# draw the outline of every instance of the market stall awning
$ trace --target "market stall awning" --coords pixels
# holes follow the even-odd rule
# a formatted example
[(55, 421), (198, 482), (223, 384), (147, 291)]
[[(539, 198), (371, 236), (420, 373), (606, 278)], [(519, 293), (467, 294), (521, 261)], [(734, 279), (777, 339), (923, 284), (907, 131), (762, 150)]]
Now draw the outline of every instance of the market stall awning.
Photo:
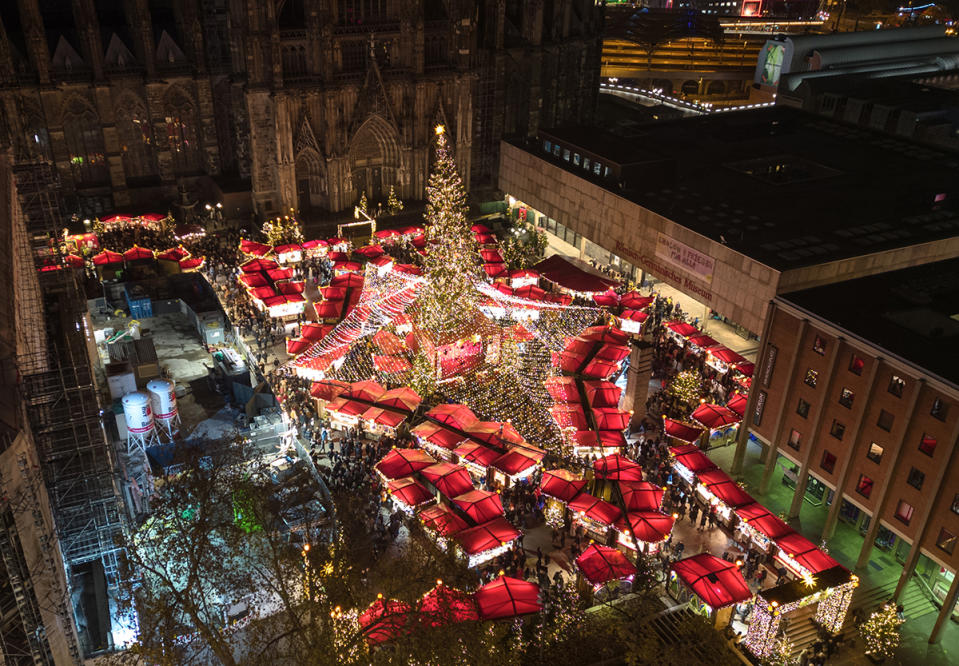
[(604, 292), (592, 294), (592, 298), (595, 304), (604, 307), (617, 307), (620, 302), (619, 294), (610, 289), (610, 290)]
[(573, 377), (563, 376), (553, 376), (547, 378), (544, 382), (544, 386), (552, 398), (558, 403), (580, 403), (580, 396), (576, 381)]
[(614, 408), (618, 406), (620, 399), (622, 390), (613, 383), (606, 380), (584, 380), (583, 385), (589, 403), (592, 407), (609, 408)]
[(732, 411), (742, 418), (745, 412), (747, 401), (747, 396), (740, 393), (735, 393), (728, 401), (726, 406)]
[(595, 407), (592, 409), (596, 425), (598, 430), (624, 430), (628, 427), (631, 416), (629, 412), (613, 407)]
[(619, 453), (614, 453), (598, 459), (593, 462), (593, 468), (597, 478), (621, 481), (643, 481), (642, 469), (639, 464)]
[(587, 448), (621, 448), (626, 445), (626, 441), (624, 433), (618, 430), (614, 431), (605, 430), (601, 431), (587, 430), (579, 430), (571, 434), (570, 440), (573, 446)]
[(500, 456), (490, 465), (499, 470), (512, 477), (530, 473), (538, 463), (537, 460), (526, 455), (519, 448), (515, 448)]
[(359, 615), (358, 620), (367, 642), (372, 645), (378, 644), (392, 640), (400, 636), (405, 630), (411, 619), (412, 609), (407, 603), (396, 600), (388, 600), (378, 599)]
[(370, 403), (374, 403), (386, 393), (386, 389), (377, 382), (370, 380), (351, 382), (348, 394), (350, 397), (366, 401)]
[(273, 250), (272, 246), (246, 239), (241, 239), (240, 244), (240, 251), (245, 254), (256, 257), (264, 257), (267, 255)]
[(623, 295), (620, 300), (621, 307), (636, 310), (643, 310), (654, 302), (654, 297), (650, 296), (641, 296), (638, 292), (632, 291)]
[[(751, 527), (768, 538), (774, 541), (792, 533), (794, 530), (778, 517), (767, 512), (766, 514), (744, 521)], [(737, 509), (737, 514), (739, 515), (740, 509)]]
[(646, 312), (638, 310), (626, 309), (619, 315), (622, 319), (626, 319), (637, 322), (641, 324), (647, 320), (650, 315)]
[(475, 441), (466, 441), (455, 448), (454, 452), (458, 457), (461, 463), (468, 462), (483, 468), (487, 468), (495, 460), (500, 457), (501, 453)]
[(133, 261), (151, 259), (155, 257), (153, 250), (135, 245), (133, 247), (123, 253), (123, 257), (124, 261)]
[(474, 486), (471, 478), (465, 467), (446, 462), (441, 462), (421, 469), (420, 474), (447, 498), (456, 497), (472, 490)]
[(455, 534), (454, 538), (466, 554), (475, 555), (492, 550), (520, 538), (520, 532), (501, 515), (475, 527), (466, 529)]
[(156, 255), (157, 260), (172, 261), (177, 262), (190, 256), (190, 253), (184, 247), (179, 246), (168, 249)]
[(738, 363), (733, 367), (736, 371), (748, 377), (752, 377), (755, 369), (754, 363), (747, 361), (742, 362)]
[(636, 511), (656, 511), (660, 509), (664, 492), (663, 488), (652, 483), (644, 481), (620, 481), (618, 485), (627, 512)]
[(691, 443), (697, 441), (702, 435), (704, 430), (664, 417), (664, 431), (668, 436), (683, 442)]
[(97, 254), (92, 257), (93, 264), (98, 266), (103, 265), (123, 263), (123, 255), (107, 250), (105, 250)]
[(606, 326), (597, 325), (586, 328), (582, 331), (578, 337), (589, 342), (596, 342), (605, 344), (626, 345), (629, 338), (627, 334), (610, 325)]
[(586, 548), (580, 556), (575, 559), (576, 564), (587, 580), (594, 585), (600, 585), (613, 580), (620, 580), (628, 578), (636, 574), (637, 569), (625, 556), (620, 550), (599, 544), (592, 544)]
[(454, 512), (452, 508), (445, 504), (438, 504), (419, 511), (418, 516), (424, 527), (436, 533), (442, 537), (449, 537), (468, 528), (468, 524)]
[(421, 470), (435, 464), (435, 459), (423, 450), (406, 448), (393, 448), (374, 466), (378, 472), (388, 479), (395, 479), (410, 476)]
[(619, 369), (619, 364), (616, 362), (599, 359), (590, 360), (580, 373), (584, 377), (598, 379), (607, 379)]
[(723, 428), (740, 422), (742, 417), (726, 407), (709, 403), (702, 403), (691, 413), (691, 418), (707, 428), (712, 430), (713, 429)]
[(402, 503), (412, 509), (431, 502), (435, 500), (434, 496), (420, 483), (411, 477), (405, 477), (389, 481), (386, 489), (392, 498)]
[(379, 405), (412, 413), (418, 408), (423, 399), (412, 388), (406, 387), (399, 387), (385, 392), (376, 402)]
[(436, 587), (426, 593), (421, 599), (418, 610), (421, 621), (432, 627), (443, 626), (454, 623), (478, 620), (479, 616), (478, 608), (472, 594), (439, 583)]
[(294, 338), (286, 341), (286, 348), (288, 355), (295, 356), (309, 349), (314, 343), (303, 338)]
[(361, 401), (352, 399), (345, 395), (341, 395), (326, 405), (327, 411), (336, 412), (348, 416), (359, 416), (369, 408), (369, 404)]
[(524, 285), (526, 286), (519, 287), (515, 289), (514, 294), (516, 297), (529, 300), (540, 301), (544, 300), (546, 293), (542, 288), (534, 285)]
[(258, 258), (256, 259), (252, 259), (240, 265), (240, 268), (243, 273), (251, 273), (267, 271), (277, 269), (278, 265), (275, 261), (267, 259)]
[(395, 429), (407, 419), (410, 414), (376, 406), (372, 406), (364, 412), (360, 417), (366, 421), (371, 422), (387, 427)]
[(701, 451), (697, 451), (675, 456), (676, 462), (680, 464), (694, 474), (699, 474), (718, 467)]
[(553, 255), (536, 264), (533, 269), (539, 272), (545, 278), (568, 290), (583, 293), (599, 293), (618, 286), (618, 282), (586, 271), (559, 255)]
[(302, 251), (302, 246), (298, 244), (294, 243), (289, 243), (287, 244), (279, 245), (274, 248), (275, 255), (281, 255), (293, 253)]
[(497, 493), (478, 489), (474, 489), (453, 499), (453, 503), (468, 516), (476, 524), (487, 523), (496, 517), (505, 514), (500, 497)]
[(574, 512), (583, 514), (587, 517), (601, 524), (609, 526), (614, 525), (616, 521), (620, 516), (622, 512), (619, 508), (605, 501), (586, 493), (581, 493), (567, 504), (569, 509)]
[(310, 393), (312, 397), (323, 400), (330, 401), (334, 399), (349, 389), (349, 384), (343, 381), (330, 379), (328, 380), (315, 381), (311, 386)]
[(717, 468), (701, 472), (697, 474), (698, 481), (727, 506), (734, 509), (738, 507), (752, 504), (756, 501), (725, 472)]
[(540, 484), (540, 491), (545, 494), (565, 502), (569, 502), (581, 492), (586, 485), (587, 482), (569, 470), (562, 469), (545, 471), (542, 476)]
[(623, 520), (618, 522), (618, 526), (627, 528), (635, 540), (647, 543), (659, 543), (667, 539), (675, 523), (674, 517), (657, 510), (655, 511), (633, 511), (626, 514)]
[(473, 595), (479, 609), (480, 616), (485, 620), (501, 619), (539, 612), (542, 608), (539, 598), (539, 588), (537, 584), (505, 576), (501, 576), (481, 587)]
[(729, 365), (734, 365), (746, 361), (746, 359), (736, 352), (721, 345), (720, 345), (707, 349), (708, 354)]
[(677, 321), (666, 323), (666, 327), (671, 331), (685, 338), (688, 338), (693, 336), (699, 334), (699, 329), (685, 322)]
[(315, 323), (305, 323), (301, 326), (300, 333), (300, 337), (306, 340), (313, 342), (323, 339), (333, 328), (332, 326)]
[(257, 288), (267, 286), (269, 286), (269, 282), (266, 276), (261, 272), (256, 272), (254, 273), (245, 273), (238, 278), (240, 283), (249, 288)]
[(816, 574), (840, 565), (837, 561), (824, 553), (810, 541), (797, 532), (791, 532), (775, 539), (776, 544), (785, 557), (793, 560), (813, 574)]
[(465, 439), (462, 435), (449, 430), (438, 424), (430, 422), (423, 422), (412, 429), (411, 434), (437, 447), (451, 451), (457, 447)]
[(703, 349), (716, 346), (719, 343), (709, 335), (703, 334), (691, 336), (688, 340), (690, 344)]
[(751, 599), (752, 594), (742, 574), (736, 565), (708, 553), (701, 553), (674, 563), (671, 568), (687, 587), (691, 590), (705, 603), (715, 610)]
[(354, 250), (355, 253), (369, 260), (383, 256), (385, 252), (384, 248), (378, 244), (374, 244), (372, 245), (368, 245)]
[(441, 404), (429, 410), (425, 416), (437, 422), (445, 424), (464, 431), (474, 424), (479, 420), (473, 412), (466, 405), (460, 404)]

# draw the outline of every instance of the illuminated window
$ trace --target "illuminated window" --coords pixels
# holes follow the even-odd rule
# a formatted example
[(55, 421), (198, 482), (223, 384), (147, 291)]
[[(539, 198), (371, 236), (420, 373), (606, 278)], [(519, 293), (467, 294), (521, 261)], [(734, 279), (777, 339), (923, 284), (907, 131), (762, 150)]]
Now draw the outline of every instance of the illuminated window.
[(581, 157), (579, 153), (574, 153), (573, 156), (573, 164), (578, 167), (581, 163)]
[(856, 492), (867, 498), (870, 496), (873, 486), (873, 480), (865, 475), (860, 475), (856, 488)]
[(864, 367), (864, 359), (854, 354), (851, 358), (849, 369), (851, 372), (857, 375), (861, 375)]
[(593, 173), (596, 175), (600, 175), (602, 166), (600, 162), (596, 161), (598, 162), (594, 162), (593, 167)]
[(797, 407), (797, 414), (804, 418), (807, 418), (809, 411), (810, 406), (808, 402), (800, 398)]
[(957, 538), (957, 536), (943, 528), (942, 528), (937, 536), (936, 545), (948, 554), (952, 555), (955, 549)]
[(883, 447), (875, 442), (872, 442), (867, 452), (866, 457), (870, 460), (876, 463), (880, 463), (883, 455), (884, 449)]
[(844, 386), (841, 390), (839, 401), (840, 404), (847, 408), (851, 408), (853, 403), (854, 397), (854, 392), (850, 389)]
[(822, 459), (820, 464), (821, 468), (829, 473), (833, 473), (837, 459), (835, 455), (828, 451), (824, 451)]
[(901, 397), (903, 392), (905, 382), (901, 377), (894, 375), (890, 378), (890, 383), (888, 388), (888, 392), (898, 397)]
[(908, 525), (914, 513), (914, 507), (908, 503), (900, 499), (894, 516), (903, 523)]
[(590, 168), (590, 160), (588, 157), (584, 157), (583, 162), (583, 168), (588, 171)]
[(814, 388), (817, 386), (818, 378), (818, 372), (810, 368), (806, 372), (804, 379), (804, 383)]
[(787, 444), (792, 448), (798, 451), (800, 448), (801, 434), (798, 430), (792, 429)]
[(830, 429), (830, 434), (840, 440), (843, 438), (845, 430), (845, 425), (837, 420), (833, 420), (832, 425)]
[(947, 407), (941, 398), (937, 398), (933, 401), (933, 405), (930, 413), (935, 418), (941, 421), (945, 421), (947, 412)]
[(894, 415), (886, 410), (881, 410), (877, 423), (878, 427), (888, 432), (891, 431), (894, 421)]
[(921, 490), (922, 484), (923, 486), (925, 476), (923, 472), (912, 466), (908, 475), (907, 483), (917, 489)]
[(569, 149), (564, 149), (563, 152), (563, 159), (568, 162), (570, 160), (570, 156), (571, 152)]
[(813, 349), (816, 353), (820, 355), (824, 355), (826, 347), (825, 340), (821, 336), (817, 335), (814, 340)]
[(545, 139), (543, 143), (544, 151), (548, 153), (551, 152), (552, 145), (551, 141)]
[(937, 443), (937, 438), (924, 434), (920, 442), (919, 450), (929, 456), (933, 456)]
[(561, 148), (559, 144), (554, 144), (552, 149), (553, 155), (559, 157)]

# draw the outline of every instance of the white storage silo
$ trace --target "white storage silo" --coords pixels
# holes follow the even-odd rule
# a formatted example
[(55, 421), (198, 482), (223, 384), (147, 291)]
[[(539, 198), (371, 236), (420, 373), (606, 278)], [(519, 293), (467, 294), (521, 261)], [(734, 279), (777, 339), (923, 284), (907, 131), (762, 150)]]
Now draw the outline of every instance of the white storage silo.
[(174, 383), (166, 379), (156, 378), (148, 382), (146, 386), (153, 408), (154, 416), (159, 432), (171, 440), (178, 430), (180, 422), (177, 407)]
[(121, 401), (129, 435), (128, 442), (128, 449), (139, 448), (145, 451), (146, 447), (155, 442), (156, 438), (154, 416), (149, 395), (142, 392), (133, 392), (122, 397)]

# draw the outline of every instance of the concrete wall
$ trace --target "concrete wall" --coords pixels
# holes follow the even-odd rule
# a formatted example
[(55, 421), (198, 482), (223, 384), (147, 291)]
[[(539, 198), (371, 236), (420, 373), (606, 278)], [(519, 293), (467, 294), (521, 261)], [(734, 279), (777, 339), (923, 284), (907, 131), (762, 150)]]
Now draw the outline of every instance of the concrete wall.
[[(754, 332), (762, 331), (769, 301), (776, 295), (781, 273), (695, 232), (507, 142), (502, 142), (499, 189), (554, 219), (600, 246), (652, 274)], [(715, 263), (712, 279), (708, 281), (657, 256), (657, 242), (660, 232), (713, 259)]]

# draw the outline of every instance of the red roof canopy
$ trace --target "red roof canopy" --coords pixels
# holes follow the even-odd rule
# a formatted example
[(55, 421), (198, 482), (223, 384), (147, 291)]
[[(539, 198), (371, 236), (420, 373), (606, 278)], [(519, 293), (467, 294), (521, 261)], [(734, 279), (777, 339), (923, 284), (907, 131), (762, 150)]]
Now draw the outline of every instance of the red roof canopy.
[(479, 608), (480, 617), (487, 620), (513, 617), (540, 611), (542, 607), (539, 601), (539, 588), (537, 584), (505, 576), (500, 577), (481, 587), (474, 594), (474, 598)]
[(465, 467), (446, 462), (440, 462), (423, 468), (420, 472), (433, 486), (447, 498), (457, 497), (473, 489), (473, 481)]
[(435, 460), (427, 453), (421, 449), (393, 448), (374, 466), (382, 475), (390, 479), (395, 479), (411, 475), (434, 464)]
[(755, 369), (754, 363), (747, 361), (746, 361), (735, 364), (735, 370), (740, 373), (748, 377), (752, 377)]
[(122, 263), (123, 259), (123, 255), (108, 250), (104, 250), (98, 254), (93, 256), (92, 260), (95, 265), (105, 265), (118, 263)]
[(592, 299), (597, 305), (605, 307), (615, 307), (619, 305), (620, 299), (619, 295), (614, 290), (609, 290), (604, 292), (592, 294)]
[(700, 474), (709, 470), (718, 468), (702, 451), (697, 451), (676, 456), (676, 461), (688, 469), (694, 474)]
[(626, 319), (642, 323), (648, 319), (649, 315), (647, 312), (638, 310), (626, 309), (619, 315), (622, 319)]
[(487, 467), (500, 457), (501, 453), (474, 441), (465, 441), (453, 451), (459, 458), (461, 462), (466, 461), (482, 467)]
[(412, 388), (406, 387), (399, 387), (385, 392), (384, 394), (377, 399), (376, 404), (409, 412), (415, 411), (421, 403), (422, 399)]
[(417, 514), (425, 527), (435, 532), (444, 537), (448, 537), (468, 528), (467, 523), (454, 512), (448, 505), (442, 504), (438, 504), (422, 510)]
[(810, 541), (797, 532), (793, 531), (776, 539), (776, 544), (783, 553), (814, 574), (839, 566), (838, 562), (824, 553)]
[(354, 252), (368, 259), (372, 259), (385, 255), (385, 250), (381, 245), (377, 244), (369, 245), (354, 250)]
[(603, 292), (610, 288), (619, 285), (616, 281), (585, 271), (559, 255), (553, 255), (536, 264), (533, 268), (539, 272), (545, 278), (567, 289), (578, 292), (591, 293)]
[(621, 345), (625, 345), (630, 337), (627, 334), (611, 326), (602, 326), (599, 325), (586, 328), (580, 334), (580, 338), (587, 341)]
[(393, 498), (398, 500), (410, 508), (414, 508), (418, 506), (434, 500), (434, 496), (420, 483), (411, 477), (406, 477), (389, 481), (387, 488)]
[(614, 431), (606, 430), (597, 431), (589, 430), (580, 430), (572, 433), (571, 440), (575, 446), (584, 447), (620, 448), (626, 445), (626, 440), (623, 432), (618, 430)]
[(698, 334), (699, 330), (695, 327), (685, 322), (677, 321), (666, 323), (667, 328), (681, 336), (687, 338)]
[(576, 558), (576, 564), (590, 583), (598, 585), (614, 580), (624, 579), (634, 575), (637, 571), (636, 567), (628, 560), (622, 552), (614, 548), (596, 544), (592, 544), (586, 548), (580, 556)]
[(245, 273), (251, 273), (263, 271), (267, 271), (277, 269), (278, 265), (275, 261), (267, 259), (252, 259), (240, 265), (241, 271)]
[(344, 274), (335, 275), (330, 282), (330, 286), (349, 288), (362, 288), (364, 283), (364, 276), (354, 273), (342, 273)]
[(620, 301), (621, 307), (636, 310), (643, 310), (655, 301), (654, 297), (650, 296), (641, 296), (638, 292), (632, 291), (623, 295)]
[(704, 431), (704, 430), (664, 417), (664, 430), (667, 435), (681, 441), (691, 443), (697, 441)]
[(364, 631), (367, 642), (372, 645), (392, 640), (400, 635), (408, 624), (412, 610), (407, 603), (396, 600), (386, 600), (378, 599), (359, 615), (358, 620)]
[(170, 248), (158, 254), (157, 255), (157, 259), (178, 262), (183, 259), (189, 257), (190, 253), (182, 247), (179, 246)]
[(453, 503), (464, 512), (477, 524), (485, 523), (505, 513), (499, 494), (493, 492), (475, 489), (453, 499)]
[(726, 407), (709, 403), (702, 403), (691, 413), (691, 418), (709, 429), (715, 429), (722, 428), (742, 421), (740, 416)]
[(540, 487), (541, 492), (565, 502), (569, 502), (584, 489), (587, 482), (569, 470), (562, 469), (545, 471), (542, 476)]
[(589, 404), (594, 407), (614, 408), (618, 406), (622, 390), (613, 383), (606, 380), (584, 380), (583, 385)]
[(266, 277), (262, 272), (257, 272), (253, 273), (245, 273), (238, 278), (241, 283), (248, 287), (253, 288), (269, 286), (269, 282)]
[(511, 476), (519, 474), (535, 466), (538, 461), (524, 454), (518, 449), (512, 449), (492, 462), (492, 466)]
[(575, 512), (581, 512), (591, 519), (599, 523), (606, 525), (613, 525), (620, 516), (622, 512), (619, 508), (605, 501), (586, 493), (581, 493), (567, 504), (569, 509)]
[(614, 407), (593, 407), (593, 413), (597, 428), (601, 430), (625, 430), (629, 425), (631, 414), (627, 412)]
[[(449, 450), (453, 450), (464, 440), (463, 436), (434, 423), (426, 422), (421, 424), (414, 429), (414, 434), (418, 435), (434, 446)], [(424, 426), (435, 426), (430, 429), (425, 428)]]
[(718, 344), (717, 341), (708, 335), (704, 334), (691, 336), (688, 340), (689, 343), (703, 349), (716, 346)]
[(620, 480), (618, 485), (623, 498), (625, 507), (627, 512), (636, 511), (656, 511), (660, 509), (664, 492), (662, 488), (652, 483), (644, 481), (624, 481)]
[(738, 568), (735, 564), (724, 560), (708, 553), (700, 554), (678, 561), (671, 567), (680, 579), (701, 599), (712, 608), (717, 609), (747, 600), (752, 597), (752, 593)]
[(627, 513), (624, 519), (618, 522), (619, 527), (627, 526), (634, 538), (638, 541), (649, 543), (657, 543), (667, 539), (675, 523), (675, 519), (671, 516), (656, 509), (656, 511), (636, 511)]
[(746, 359), (736, 352), (724, 346), (720, 345), (707, 349), (707, 353), (727, 364), (732, 365), (746, 361)]
[(597, 477), (598, 478), (622, 481), (642, 481), (642, 470), (639, 464), (619, 453), (615, 453), (603, 457), (593, 462), (593, 468)]
[(588, 430), (589, 428), (582, 406), (577, 404), (562, 404), (551, 407), (549, 411), (557, 423), (562, 428), (571, 427), (577, 430)]
[(473, 412), (466, 405), (460, 404), (441, 404), (429, 410), (426, 414), (426, 416), (440, 423), (443, 423), (464, 431), (474, 424), (479, 420)]
[(742, 418), (745, 411), (747, 400), (747, 396), (740, 393), (735, 393), (727, 402), (727, 407)]
[(458, 543), (468, 555), (475, 555), (498, 547), (505, 543), (509, 543), (520, 537), (520, 532), (501, 515), (475, 527), (458, 532), (454, 537)]
[(557, 403), (579, 403), (580, 399), (579, 390), (577, 386), (576, 381), (573, 377), (563, 376), (553, 376), (547, 378), (544, 383), (546, 390)]
[(713, 469), (698, 474), (698, 480), (712, 493), (725, 504), (731, 508), (749, 505), (756, 501), (723, 471), (719, 469)]
[(479, 615), (477, 605), (472, 595), (461, 590), (439, 584), (424, 595), (420, 602), (419, 609), (421, 620), (430, 626), (437, 627), (452, 623), (479, 620)]
[(349, 395), (351, 397), (366, 401), (370, 403), (374, 403), (386, 393), (386, 389), (376, 381), (369, 380), (354, 382), (350, 384)]

